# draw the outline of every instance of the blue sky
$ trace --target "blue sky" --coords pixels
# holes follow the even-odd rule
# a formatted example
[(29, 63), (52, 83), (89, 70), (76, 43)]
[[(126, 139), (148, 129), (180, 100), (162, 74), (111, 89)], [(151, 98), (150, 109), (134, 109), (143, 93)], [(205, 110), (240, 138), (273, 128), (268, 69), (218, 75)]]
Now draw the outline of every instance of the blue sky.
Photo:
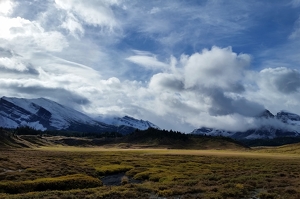
[(282, 1), (262, 1), (182, 0), (155, 0), (151, 1), (127, 0), (0, 0), (0, 93), (4, 96), (33, 98), (46, 97), (84, 112), (92, 116), (103, 115), (130, 116), (151, 121), (162, 128), (179, 130), (186, 132), (203, 126), (221, 128), (229, 130), (244, 130), (256, 126), (255, 116), (265, 109), (275, 113), (281, 110), (286, 110), (300, 114), (299, 98), (300, 80), (300, 4), (300, 0)]

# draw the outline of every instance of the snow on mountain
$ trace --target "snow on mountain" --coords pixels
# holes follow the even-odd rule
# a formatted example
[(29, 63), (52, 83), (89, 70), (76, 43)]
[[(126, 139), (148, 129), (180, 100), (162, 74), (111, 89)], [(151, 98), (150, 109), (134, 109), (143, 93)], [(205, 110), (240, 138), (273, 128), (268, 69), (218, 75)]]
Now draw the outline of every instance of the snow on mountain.
[(1, 114), (0, 116), (0, 121), (1, 127), (8, 128), (16, 128), (18, 127), (18, 123), (17, 123), (14, 121), (6, 117), (3, 117)]
[(138, 129), (143, 130), (145, 130), (149, 128), (153, 128), (160, 129), (159, 127), (152, 123), (148, 121), (135, 119), (135, 118), (127, 116), (121, 117), (116, 117), (110, 116), (112, 117), (103, 116), (99, 116), (95, 118), (95, 120), (109, 124), (117, 126), (121, 126), (122, 125)]
[(52, 115), (50, 119), (51, 123), (52, 126), (56, 126), (59, 129), (64, 129), (69, 127), (72, 122), (88, 124), (89, 125), (99, 125), (98, 123), (88, 116), (73, 109), (59, 104), (53, 101), (43, 98), (38, 98), (40, 99), (35, 99), (31, 100), (33, 103), (38, 105), (41, 107), (46, 107), (46, 108)]
[(276, 118), (284, 122), (285, 123), (291, 124), (294, 125), (300, 125), (300, 116), (296, 114), (287, 112), (288, 111), (280, 111), (280, 112), (276, 114)]
[[(53, 127), (58, 130), (65, 129), (69, 128), (72, 123), (74, 122), (78, 123), (82, 123), (92, 125), (97, 125), (97, 122), (93, 120), (89, 117), (75, 110), (68, 107), (63, 106), (53, 101), (44, 98), (32, 99), (31, 100), (22, 98), (14, 98), (2, 97), (1, 101), (4, 106), (9, 102), (15, 106), (11, 106), (12, 110), (8, 110), (8, 118), (12, 119), (13, 118), (21, 125), (27, 125), (40, 130), (46, 130), (46, 127), (42, 124), (38, 122), (39, 118), (49, 121), (49, 126)], [(30, 122), (34, 116), (38, 116), (35, 121)], [(2, 116), (4, 112), (2, 111)]]
[(96, 132), (118, 132), (126, 134), (133, 131), (133, 128), (127, 127), (122, 126), (118, 127), (97, 121), (86, 115), (71, 108), (62, 105), (53, 101), (44, 98), (32, 99), (16, 98), (2, 97), (0, 100), (0, 126), (7, 128), (15, 128), (19, 126), (29, 126), (34, 128), (38, 130), (66, 130), (73, 131)]
[(192, 131), (192, 134), (199, 134), (204, 135), (215, 136), (219, 136), (230, 137), (235, 133), (233, 132), (229, 132), (231, 131), (222, 130), (213, 128), (209, 128), (203, 127), (199, 129), (194, 129), (196, 130)]
[(255, 118), (258, 124), (259, 124), (257, 128), (250, 129), (246, 131), (242, 132), (232, 132), (224, 130), (211, 128), (207, 128), (203, 127), (195, 130), (190, 133), (197, 134), (213, 136), (223, 136), (241, 140), (244, 139), (271, 139), (277, 137), (296, 137), (300, 136), (300, 116), (296, 114), (285, 111), (281, 111), (274, 116), (270, 111), (266, 110)]

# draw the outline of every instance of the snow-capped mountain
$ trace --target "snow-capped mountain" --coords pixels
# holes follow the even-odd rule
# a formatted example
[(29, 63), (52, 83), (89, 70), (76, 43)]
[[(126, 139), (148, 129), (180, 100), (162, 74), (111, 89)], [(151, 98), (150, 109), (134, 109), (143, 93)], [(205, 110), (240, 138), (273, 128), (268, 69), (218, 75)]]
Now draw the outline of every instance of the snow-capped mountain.
[(223, 130), (219, 129), (209, 128), (202, 127), (191, 132), (193, 134), (197, 134), (213, 136), (222, 136), (229, 137), (240, 140), (247, 139), (271, 139), (277, 137), (300, 137), (300, 116), (296, 114), (285, 111), (281, 111), (274, 116), (270, 111), (266, 110), (255, 118), (258, 124), (261, 124), (256, 128), (250, 129), (246, 131), (242, 132), (236, 132)]
[(149, 128), (161, 129), (158, 126), (148, 121), (135, 119), (135, 118), (127, 116), (121, 117), (107, 117), (99, 116), (95, 118), (98, 121), (102, 122), (116, 126), (122, 126), (122, 125), (130, 127), (141, 130), (145, 130)]
[(287, 112), (288, 111), (280, 111), (280, 112), (276, 114), (276, 118), (284, 122), (285, 123), (287, 123), (295, 125), (300, 125), (300, 116), (296, 114)]
[(116, 126), (97, 121), (88, 116), (73, 109), (62, 105), (53, 101), (44, 98), (32, 99), (16, 98), (2, 97), (0, 100), (0, 126), (7, 128), (15, 128), (21, 126), (29, 126), (34, 128), (38, 130), (67, 130), (71, 131), (94, 132), (119, 132), (125, 134), (134, 131), (134, 129), (127, 126)]

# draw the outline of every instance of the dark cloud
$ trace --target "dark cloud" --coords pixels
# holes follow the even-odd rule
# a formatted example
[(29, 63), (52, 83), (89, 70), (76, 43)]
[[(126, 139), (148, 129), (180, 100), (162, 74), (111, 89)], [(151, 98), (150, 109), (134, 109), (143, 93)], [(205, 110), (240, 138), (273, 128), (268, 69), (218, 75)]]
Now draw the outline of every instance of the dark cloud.
[(263, 88), (268, 90), (273, 89), (273, 91), (278, 92), (278, 94), (292, 94), (298, 92), (300, 87), (300, 74), (298, 70), (286, 68), (287, 67), (280, 67), (276, 68), (268, 68), (261, 71), (260, 73), (259, 86)]
[(2, 57), (6, 57), (10, 58), (14, 55), (13, 54), (11, 50), (0, 47), (0, 59)]
[(288, 94), (295, 92), (297, 92), (300, 87), (300, 74), (298, 71), (288, 69), (285, 73), (280, 75), (280, 76), (275, 77), (274, 82), (275, 85), (278, 90), (283, 93)]
[(33, 67), (31, 65), (27, 66), (27, 70), (21, 71), (14, 69), (7, 68), (4, 66), (0, 64), (0, 71), (1, 73), (12, 74), (17, 74), (32, 75), (37, 76), (39, 75), (39, 71), (37, 70)]
[(223, 91), (219, 89), (211, 89), (205, 93), (210, 97), (211, 101), (211, 106), (209, 109), (209, 113), (214, 116), (221, 115), (228, 115), (232, 114), (237, 113), (244, 116), (252, 117), (256, 116), (260, 113), (265, 109), (264, 106), (254, 102), (252, 102), (244, 98), (240, 98), (234, 99), (230, 97), (225, 95)]
[(40, 86), (31, 86), (25, 87), (15, 86), (11, 86), (10, 89), (12, 89), (19, 93), (25, 94), (33, 96), (42, 97), (53, 99), (56, 101), (69, 106), (86, 105), (90, 104), (90, 101), (85, 97), (79, 95), (68, 90), (61, 88), (47, 88)]
[(243, 84), (236, 82), (238, 83), (234, 83), (230, 85), (230, 91), (236, 93), (241, 93), (245, 91), (244, 85), (241, 85)]
[(151, 87), (155, 89), (159, 88), (162, 89), (170, 89), (174, 91), (180, 91), (184, 90), (184, 82), (182, 81), (174, 75), (172, 74), (163, 73), (159, 73), (155, 75), (154, 75), (151, 80), (150, 84), (150, 88)]
[(161, 84), (161, 86), (174, 90), (180, 91), (183, 90), (184, 86), (184, 83), (182, 81), (174, 79), (164, 79), (160, 82)]

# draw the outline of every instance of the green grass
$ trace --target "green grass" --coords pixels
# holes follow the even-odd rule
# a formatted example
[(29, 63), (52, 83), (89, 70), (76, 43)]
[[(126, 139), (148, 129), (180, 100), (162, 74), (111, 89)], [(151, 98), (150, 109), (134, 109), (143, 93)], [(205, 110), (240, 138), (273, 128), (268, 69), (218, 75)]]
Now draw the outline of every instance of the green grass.
[[(300, 197), (300, 157), (295, 155), (277, 154), (248, 151), (196, 150), (177, 150), (153, 149), (133, 150), (86, 148), (63, 147), (59, 148), (44, 148), (37, 150), (10, 150), (0, 151), (0, 198), (148, 198), (153, 197), (180, 198), (202, 198), (206, 199), (219, 198), (248, 198), (252, 197), (269, 198), (286, 198), (295, 199)], [(120, 181), (122, 186), (102, 186), (101, 177), (117, 173), (125, 173)], [(137, 184), (131, 183), (130, 179), (140, 180)]]

